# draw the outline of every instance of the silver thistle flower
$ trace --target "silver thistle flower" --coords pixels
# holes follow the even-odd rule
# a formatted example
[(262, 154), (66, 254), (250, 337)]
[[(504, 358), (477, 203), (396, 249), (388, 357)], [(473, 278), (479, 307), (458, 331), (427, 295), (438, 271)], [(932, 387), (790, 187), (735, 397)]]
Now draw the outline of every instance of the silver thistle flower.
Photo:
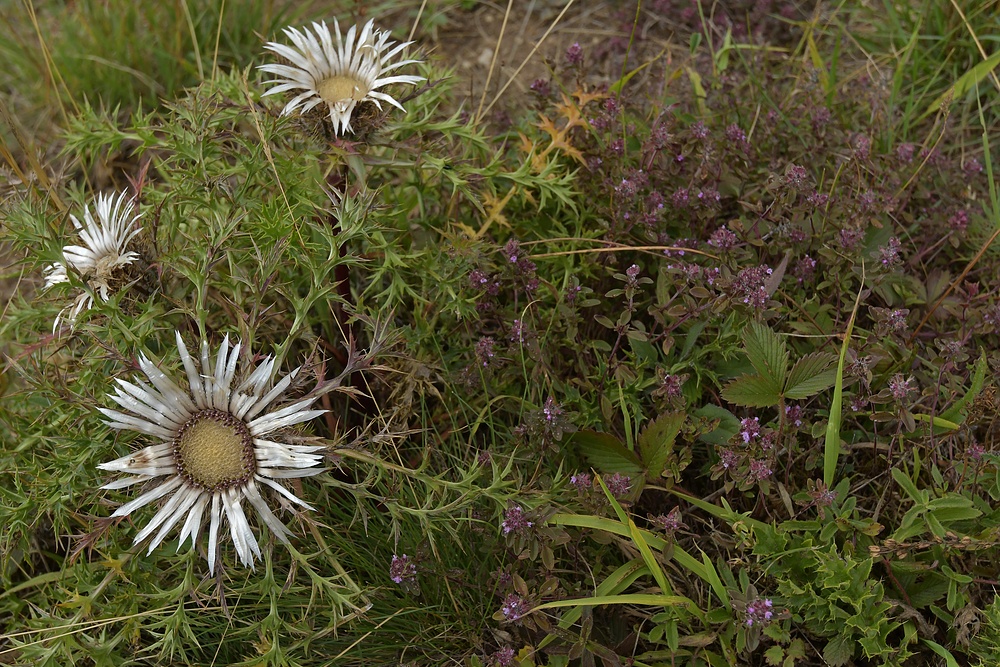
[(301, 400), (278, 409), (271, 409), (298, 373), (298, 368), (273, 384), (274, 359), (269, 356), (240, 382), (235, 381), (241, 345), (230, 346), (227, 335), (212, 366), (206, 341), (201, 345), (200, 370), (177, 332), (177, 345), (190, 387), (184, 391), (143, 355), (139, 359), (139, 366), (150, 382), (116, 380), (120, 386), (110, 396), (124, 411), (100, 408), (111, 428), (137, 431), (161, 441), (98, 467), (130, 476), (104, 485), (103, 489), (119, 489), (145, 482), (156, 482), (138, 497), (116, 509), (112, 517), (123, 517), (146, 505), (168, 497), (153, 518), (135, 537), (135, 545), (151, 537), (148, 554), (152, 552), (182, 518), (178, 550), (189, 537), (194, 548), (207, 509), (209, 526), (208, 567), (214, 574), (220, 529), (225, 517), (240, 561), (251, 568), (261, 551), (241, 503), (247, 499), (263, 522), (280, 541), (287, 543), (290, 532), (272, 511), (261, 492), (266, 487), (291, 502), (311, 510), (310, 506), (282, 485), (278, 480), (320, 474), (324, 447), (287, 444), (277, 436), (281, 429), (310, 420), (326, 411), (309, 409), (316, 397)]

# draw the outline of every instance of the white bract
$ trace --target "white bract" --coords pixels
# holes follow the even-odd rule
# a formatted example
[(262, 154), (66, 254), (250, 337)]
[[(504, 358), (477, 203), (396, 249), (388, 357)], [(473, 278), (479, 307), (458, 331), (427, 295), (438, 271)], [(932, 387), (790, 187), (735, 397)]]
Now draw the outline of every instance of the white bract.
[(236, 380), (241, 344), (230, 347), (228, 335), (223, 342), (213, 366), (206, 341), (201, 344), (200, 365), (189, 353), (180, 335), (176, 333), (177, 347), (188, 378), (189, 390), (182, 389), (143, 355), (138, 364), (150, 382), (116, 380), (120, 386), (110, 396), (124, 411), (100, 408), (111, 428), (137, 431), (161, 441), (98, 467), (104, 470), (125, 473), (129, 476), (105, 485), (103, 489), (119, 489), (155, 480), (145, 492), (116, 510), (112, 517), (123, 517), (146, 505), (167, 497), (153, 518), (135, 537), (135, 545), (151, 537), (149, 554), (183, 518), (178, 550), (189, 537), (194, 548), (207, 510), (209, 527), (208, 562), (210, 572), (214, 572), (221, 528), (225, 517), (240, 561), (252, 568), (261, 551), (242, 505), (248, 500), (264, 524), (284, 544), (291, 533), (272, 511), (262, 492), (267, 489), (306, 509), (313, 509), (278, 481), (322, 473), (323, 447), (282, 443), (279, 431), (323, 414), (325, 410), (309, 410), (316, 397), (304, 399), (276, 409), (272, 408), (298, 373), (298, 367), (275, 384), (272, 380), (275, 360), (269, 356), (241, 381)]
[(396, 83), (413, 85), (426, 79), (412, 75), (385, 75), (399, 68), (419, 61), (411, 59), (392, 62), (412, 41), (395, 45), (388, 32), (373, 28), (373, 20), (368, 21), (358, 35), (358, 26), (352, 26), (343, 38), (338, 23), (335, 19), (333, 34), (325, 23), (312, 23), (312, 31), (305, 27), (302, 31), (290, 27), (283, 30), (295, 47), (272, 42), (266, 44), (265, 48), (287, 60), (290, 64), (268, 64), (259, 66), (260, 70), (280, 77), (264, 83), (273, 86), (263, 95), (302, 90), (282, 110), (282, 115), (288, 115), (297, 109), (303, 114), (321, 103), (327, 103), (330, 118), (337, 133), (352, 132), (351, 116), (358, 102), (371, 100), (380, 110), (382, 101), (404, 110), (395, 98), (377, 89)]
[[(106, 302), (111, 296), (111, 285), (119, 269), (139, 259), (138, 253), (126, 250), (128, 243), (143, 230), (136, 225), (141, 213), (132, 214), (136, 203), (123, 192), (116, 199), (110, 194), (98, 195), (96, 206), (96, 221), (88, 206), (84, 211), (84, 224), (71, 214), (70, 218), (84, 245), (71, 245), (63, 248), (64, 261), (51, 264), (44, 269), (45, 288), (68, 281), (67, 271), (71, 268)], [(93, 304), (93, 294), (85, 290), (68, 306), (57, 315), (52, 332), (57, 330), (61, 320), (65, 319), (72, 325), (79, 314)]]

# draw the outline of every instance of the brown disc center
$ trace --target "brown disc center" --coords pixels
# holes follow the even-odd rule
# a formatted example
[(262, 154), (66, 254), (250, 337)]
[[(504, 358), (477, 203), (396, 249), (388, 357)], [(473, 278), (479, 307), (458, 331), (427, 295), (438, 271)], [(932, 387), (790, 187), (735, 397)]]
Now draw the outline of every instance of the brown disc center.
[(339, 75), (335, 75), (320, 82), (316, 87), (316, 91), (323, 100), (330, 104), (335, 104), (350, 100), (361, 101), (368, 92), (367, 87), (362, 81), (352, 77)]
[(179, 472), (189, 483), (202, 488), (212, 490), (226, 489), (246, 482), (252, 476), (256, 469), (252, 437), (245, 423), (226, 412), (210, 409), (195, 413), (181, 429), (174, 440), (174, 457)]

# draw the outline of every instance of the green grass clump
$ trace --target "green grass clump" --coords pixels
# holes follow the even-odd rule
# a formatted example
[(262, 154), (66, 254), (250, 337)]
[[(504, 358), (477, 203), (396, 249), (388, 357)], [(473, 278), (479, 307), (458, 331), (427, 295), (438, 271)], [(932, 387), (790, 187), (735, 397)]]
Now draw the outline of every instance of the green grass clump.
[[(359, 102), (347, 137), (334, 134), (324, 104), (306, 115), (280, 116), (286, 98), (261, 97), (260, 41), (274, 38), (278, 9), (255, 2), (236, 16), (219, 3), (198, 14), (139, 6), (115, 13), (97, 2), (73, 6), (83, 19), (45, 39), (58, 85), (25, 92), (11, 120), (2, 237), (14, 262), (0, 336), (5, 357), (0, 413), (0, 658), (22, 664), (240, 664), (691, 665), (993, 664), (1000, 627), (992, 594), (1000, 532), (996, 403), (1000, 198), (994, 178), (993, 102), (972, 93), (933, 103), (979, 62), (968, 54), (991, 20), (985, 8), (969, 8), (962, 20), (928, 6), (873, 15), (852, 6), (734, 5), (722, 16), (701, 3), (660, 2), (614, 15), (626, 37), (552, 56), (546, 76), (477, 119), (461, 96), (467, 84), (443, 56), (415, 67), (427, 85), (389, 88), (407, 111)], [(254, 570), (242, 566), (225, 527), (217, 571), (207, 569), (204, 538), (178, 549), (176, 529), (150, 553), (132, 538), (157, 513), (156, 502), (116, 519), (110, 514), (145, 488), (100, 489), (112, 479), (96, 466), (150, 445), (150, 436), (110, 428), (102, 414), (117, 379), (136, 377), (143, 354), (176, 381), (187, 377), (176, 352), (175, 335), (215, 350), (227, 335), (259, 356), (239, 362), (243, 374), (272, 353), (282, 374), (303, 367), (286, 392), (327, 412), (279, 436), (323, 448), (324, 472), (287, 482), (314, 511), (266, 497), (292, 535), (287, 546), (251, 516), (263, 552)], [(129, 246), (137, 260), (112, 276), (74, 271), (54, 285), (50, 268), (79, 237), (70, 219), (112, 189), (136, 197), (142, 231)], [(66, 120), (50, 150), (38, 151), (23, 109), (45, 102), (44, 91), (62, 91)], [(103, 25), (124, 50), (106, 52), (76, 33)], [(71, 62), (99, 58), (135, 69), (87, 72)], [(659, 40), (693, 29), (701, 36), (662, 54)], [(594, 81), (597, 65), (621, 69), (620, 80)], [(104, 75), (107, 97), (77, 94)], [(94, 298), (74, 319), (66, 309), (81, 293)], [(843, 32), (863, 20), (869, 31), (855, 44)], [(900, 68), (887, 79), (877, 67), (893, 62)], [(22, 26), (7, 45), (33, 34)]]

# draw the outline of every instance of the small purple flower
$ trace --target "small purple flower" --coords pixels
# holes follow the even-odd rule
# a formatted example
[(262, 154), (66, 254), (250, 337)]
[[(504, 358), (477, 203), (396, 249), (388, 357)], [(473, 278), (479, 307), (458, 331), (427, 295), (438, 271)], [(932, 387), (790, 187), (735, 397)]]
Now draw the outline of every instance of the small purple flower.
[(708, 241), (708, 245), (715, 247), (724, 252), (733, 248), (739, 243), (739, 238), (725, 226), (722, 226), (712, 234)]
[(958, 232), (962, 232), (966, 231), (969, 222), (968, 213), (965, 209), (959, 209), (948, 219), (948, 224), (951, 229)]
[(690, 129), (692, 136), (700, 140), (704, 140), (708, 138), (709, 134), (709, 130), (704, 123), (705, 122), (699, 121), (692, 125)]
[(906, 309), (892, 309), (887, 313), (886, 325), (889, 330), (896, 333), (907, 331), (907, 316), (910, 310)]
[(509, 647), (505, 647), (497, 650), (490, 658), (490, 663), (492, 667), (509, 667), (513, 664), (516, 654), (513, 648)]
[(568, 47), (565, 54), (565, 58), (568, 65), (575, 66), (582, 64), (583, 60), (583, 50), (581, 46), (578, 42), (575, 42)]
[(749, 148), (749, 144), (746, 133), (736, 124), (732, 124), (727, 127), (725, 133), (726, 139), (741, 150), (746, 150)]
[(801, 285), (813, 279), (817, 265), (817, 261), (809, 256), (807, 255), (800, 258), (793, 269), (793, 274)]
[(669, 535), (673, 535), (674, 533), (685, 525), (681, 519), (681, 514), (678, 507), (674, 507), (667, 515), (659, 515), (655, 517), (649, 517), (652, 524)]
[(807, 203), (808, 203), (818, 209), (826, 206), (829, 201), (829, 195), (827, 194), (816, 191), (811, 194), (807, 197)]
[(511, 342), (524, 345), (528, 337), (529, 331), (528, 327), (519, 319), (515, 319), (512, 324), (511, 328), (511, 332), (509, 337)]
[(976, 461), (980, 461), (985, 453), (985, 448), (976, 441), (969, 446), (967, 451), (968, 455), (972, 460)]
[(685, 188), (681, 188), (674, 192), (672, 196), (672, 203), (674, 208), (681, 209), (687, 208), (690, 203), (690, 198), (689, 191)]
[(745, 444), (748, 443), (755, 439), (760, 434), (761, 430), (758, 416), (751, 418), (745, 418), (741, 420), (741, 427), (740, 434)]
[(969, 176), (979, 174), (983, 172), (983, 166), (977, 158), (971, 157), (962, 166), (964, 173)]
[(580, 492), (585, 492), (591, 489), (592, 485), (592, 476), (588, 473), (576, 473), (570, 477), (570, 484)]
[(667, 398), (679, 398), (682, 394), (682, 384), (683, 378), (677, 375), (665, 374), (663, 377), (659, 391), (659, 393)]
[(415, 581), (417, 573), (416, 565), (413, 563), (408, 555), (402, 554), (401, 556), (393, 555), (389, 572), (390, 578), (394, 583), (399, 584)]
[(720, 452), (720, 463), (723, 469), (728, 470), (734, 469), (739, 464), (739, 457), (735, 452), (729, 449), (722, 449)]
[(540, 97), (545, 98), (549, 97), (551, 93), (550, 82), (545, 79), (539, 78), (534, 80), (530, 86), (530, 90)]
[(489, 276), (484, 272), (478, 269), (474, 269), (469, 274), (469, 281), (473, 288), (479, 289), (484, 288), (489, 284), (490, 280)]
[(761, 481), (771, 476), (773, 472), (766, 460), (756, 459), (750, 462), (749, 470), (750, 474), (750, 479), (754, 481)]
[(755, 625), (766, 626), (770, 624), (774, 617), (773, 608), (773, 602), (769, 599), (762, 599), (756, 596), (746, 607), (744, 624), (748, 627), (752, 627)]
[(529, 610), (529, 605), (524, 599), (515, 593), (512, 593), (507, 595), (500, 610), (505, 618), (509, 623), (515, 621), (523, 617)]
[(902, 260), (900, 256), (901, 244), (897, 237), (891, 237), (886, 245), (879, 248), (877, 257), (884, 268), (888, 270), (894, 269), (901, 264)]
[(529, 521), (523, 508), (515, 504), (510, 504), (506, 511), (501, 525), (504, 534), (507, 535), (513, 533), (516, 535), (523, 535), (535, 524), (531, 521)]
[(811, 121), (814, 131), (818, 131), (827, 125), (832, 119), (832, 115), (829, 109), (824, 106), (818, 106), (812, 111)]
[(912, 383), (914, 381), (912, 377), (906, 379), (902, 374), (897, 373), (890, 379), (889, 388), (891, 394), (895, 400), (901, 402), (907, 398), (910, 393), (914, 390)]
[(864, 237), (864, 233), (861, 229), (853, 228), (845, 228), (840, 231), (839, 236), (839, 240), (841, 247), (848, 251), (853, 251), (858, 248)]
[(740, 271), (734, 279), (732, 287), (737, 298), (741, 298), (742, 302), (756, 309), (765, 308), (769, 300), (769, 295), (763, 284), (772, 273), (772, 269), (764, 265), (755, 267), (749, 267)]
[(631, 480), (629, 476), (616, 472), (606, 478), (605, 482), (613, 497), (620, 499), (629, 493), (631, 486)]
[(896, 155), (899, 160), (904, 163), (910, 163), (913, 159), (916, 147), (913, 143), (903, 143), (896, 147)]
[(495, 340), (491, 337), (482, 337), (477, 343), (475, 353), (477, 361), (481, 367), (488, 368), (491, 364), (495, 356)]
[(853, 140), (853, 149), (856, 156), (861, 160), (866, 160), (870, 157), (871, 140), (867, 135), (857, 134)]
[(785, 183), (794, 189), (798, 190), (804, 188), (807, 184), (809, 174), (805, 167), (793, 164), (791, 164), (788, 168), (785, 175)]
[(803, 423), (802, 418), (803, 410), (801, 406), (794, 405), (785, 405), (785, 416), (788, 423), (795, 427), (801, 427)]

